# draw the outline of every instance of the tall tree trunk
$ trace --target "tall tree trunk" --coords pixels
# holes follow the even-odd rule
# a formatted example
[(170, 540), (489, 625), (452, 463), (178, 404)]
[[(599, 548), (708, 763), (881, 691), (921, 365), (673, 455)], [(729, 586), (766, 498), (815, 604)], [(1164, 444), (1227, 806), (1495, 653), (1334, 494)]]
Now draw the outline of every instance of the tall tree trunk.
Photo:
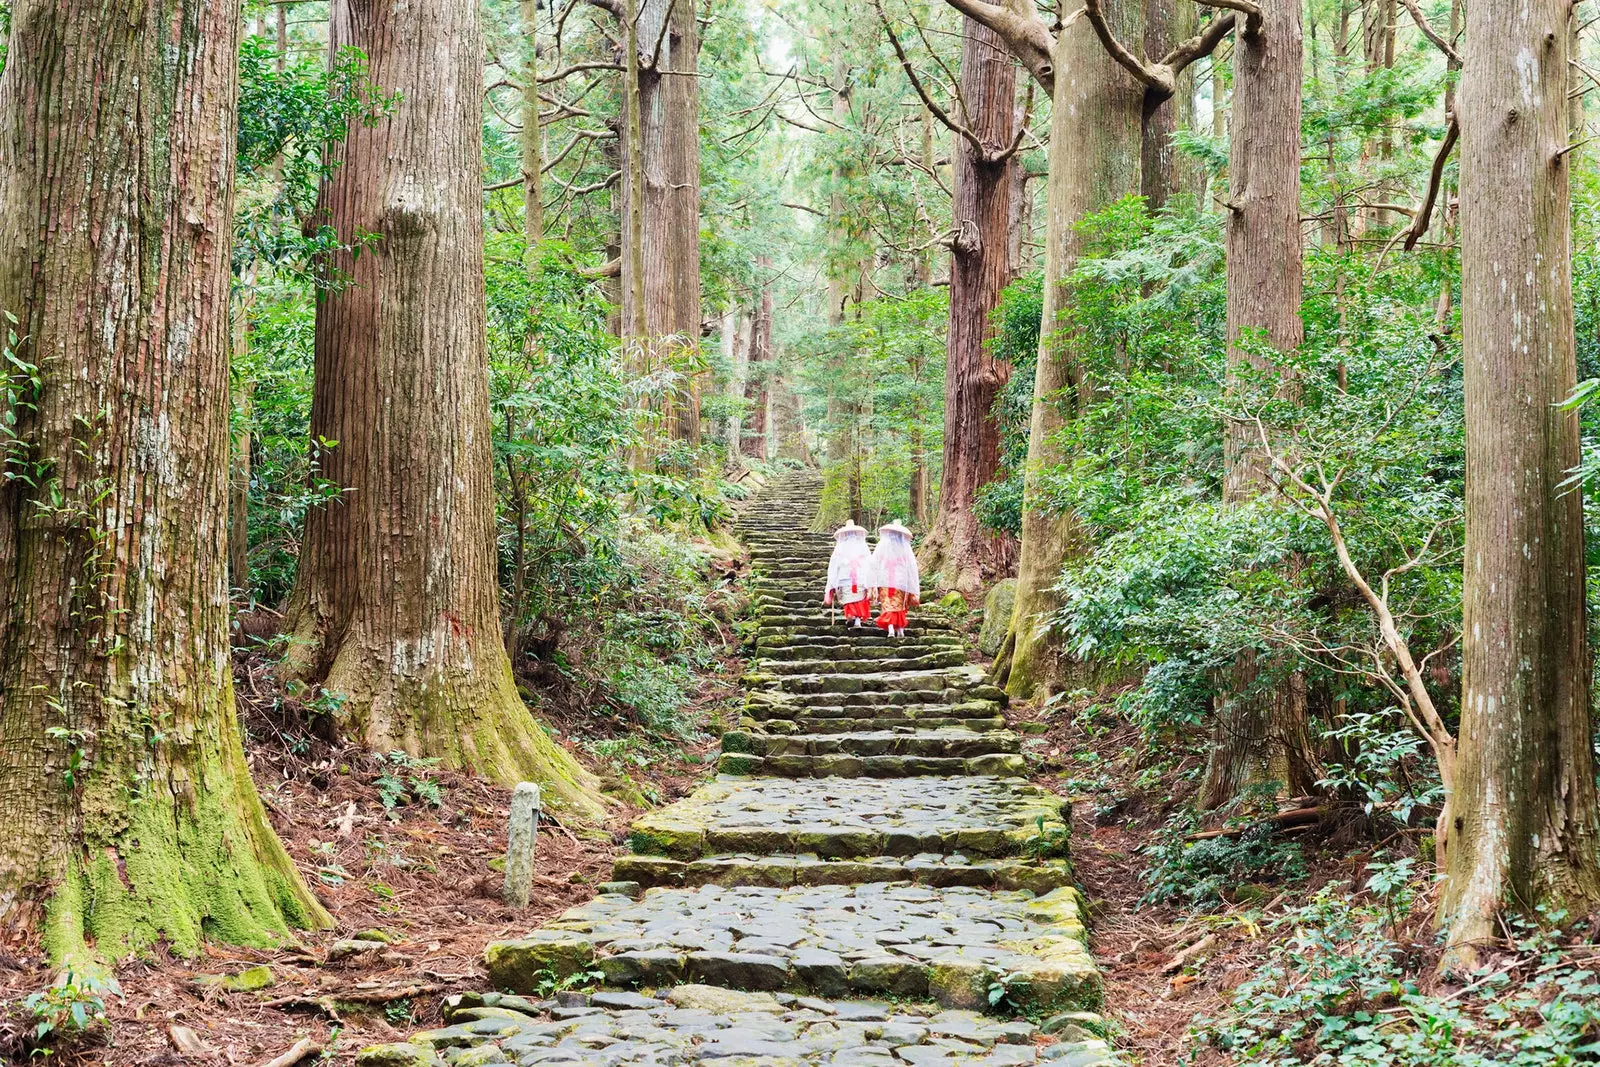
[[(1158, 211), (1176, 193), (1198, 194), (1205, 177), (1197, 161), (1177, 149), (1172, 139), (1179, 128), (1192, 129), (1194, 117), (1195, 71), (1191, 65), (1177, 76), (1174, 96), (1163, 100), (1158, 93), (1147, 93), (1143, 119), (1141, 160), (1141, 192), (1150, 211)], [(1176, 43), (1192, 37), (1199, 29), (1198, 6), (1190, 0), (1145, 0), (1144, 54), (1152, 59), (1161, 57)]]
[[(636, 44), (639, 52), (639, 115), (641, 126), (642, 230), (642, 291), (645, 334), (656, 349), (656, 361), (696, 365), (701, 327), (699, 229), (699, 121), (697, 63), (698, 45), (697, 6), (684, 0), (642, 0)], [(700, 441), (699, 410), (700, 374), (692, 369), (663, 411), (666, 436), (694, 445)]]
[(989, 318), (1010, 278), (1010, 228), (1012, 221), (1013, 171), (1021, 166), (1015, 154), (1006, 155), (1016, 134), (1015, 62), (993, 30), (965, 17), (960, 77), (963, 119), (982, 147), (959, 135), (954, 138), (954, 190), (951, 223), (956, 235), (952, 245), (946, 361), (943, 464), (938, 514), (920, 549), (923, 569), (943, 587), (976, 596), (986, 580), (1006, 572), (1015, 556), (1015, 544), (1008, 536), (984, 530), (975, 511), (977, 491), (996, 476), (1000, 463), (1000, 431), (992, 413), (995, 400), (1011, 376), (1010, 362), (995, 358), (989, 345), (994, 332)]
[[(729, 401), (742, 401), (749, 381), (748, 345), (741, 342), (742, 314), (738, 306), (730, 306), (723, 311), (719, 331), (719, 345), (722, 357), (729, 370), (725, 394)], [(724, 424), (722, 438), (730, 458), (742, 454), (742, 440), (745, 422), (739, 411), (730, 405), (730, 412)]]
[(375, 233), (382, 238), (358, 257), (339, 255), (336, 264), (354, 283), (318, 303), (312, 435), (339, 442), (324, 457), (322, 475), (348, 490), (340, 500), (310, 512), (291, 612), (294, 673), (345, 697), (337, 717), (350, 734), (374, 749), (401, 749), (510, 783), (531, 778), (544, 783), (557, 804), (582, 817), (600, 814), (594, 780), (538, 726), (518, 695), (500, 636), (484, 301), (480, 91), (483, 48), (474, 0), (445, 0), (425, 7), (391, 0), (337, 0), (331, 9), (330, 48), (362, 48), (375, 84), (402, 97), (396, 112), (370, 127), (356, 122), (334, 153), (337, 165), (321, 191), (319, 211), (340, 234)]
[(184, 956), (198, 953), (202, 938), (269, 944), (290, 927), (330, 924), (269, 826), (241, 747), (229, 665), (226, 503), (229, 443), (230, 247), (240, 21), (235, 5), (163, 0), (108, 5), (80, 0), (25, 0), (12, 6), (8, 56), (0, 84), (0, 307), (17, 318), (12, 341), (0, 323), (0, 341), (36, 371), (10, 367), (0, 409), (17, 436), (0, 447), (10, 477), (0, 486), (0, 821), (0, 940), (36, 932), (57, 962), (111, 961), (164, 940)]
[[(1086, 19), (1075, 19), (1062, 29), (1051, 57), (1056, 72), (1049, 153), (1043, 315), (1030, 427), (1016, 598), (1012, 623), (994, 673), (1012, 695), (1026, 697), (1053, 690), (1065, 681), (1069, 666), (1063, 661), (1059, 638), (1043, 624), (1060, 605), (1053, 589), (1067, 560), (1084, 547), (1082, 528), (1074, 515), (1048, 511), (1039, 499), (1038, 472), (1066, 461), (1056, 437), (1072, 407), (1087, 407), (1093, 393), (1080, 340), (1063, 326), (1070, 296), (1066, 286), (1084, 245), (1076, 223), (1140, 188), (1141, 124), (1144, 88), (1110, 57)], [(1141, 0), (1112, 0), (1104, 5), (1106, 19), (1121, 40), (1142, 40), (1144, 15)]]
[[(249, 428), (252, 405), (253, 382), (237, 381), (232, 392), (232, 415), (241, 425), (231, 436), (229, 483), (227, 499), (228, 533), (228, 579), (231, 589), (242, 592), (249, 588), (249, 564), (248, 509), (251, 468), (251, 434)], [(230, 302), (231, 318), (230, 341), (232, 354), (237, 358), (248, 354), (251, 311), (254, 303), (252, 287), (255, 273), (253, 269), (247, 273), (247, 281)]]
[[(774, 298), (770, 281), (764, 281), (751, 323), (745, 391), (746, 410), (741, 453), (747, 456), (765, 460), (771, 456), (768, 445), (771, 374), (773, 369), (772, 348), (774, 313)], [(763, 274), (771, 265), (764, 258), (757, 263)]]
[(1445, 966), (1470, 970), (1481, 945), (1498, 936), (1498, 914), (1548, 905), (1581, 917), (1600, 905), (1600, 848), (1589, 702), (1590, 659), (1585, 637), (1585, 577), (1581, 494), (1561, 487), (1580, 457), (1577, 416), (1556, 406), (1573, 390), (1576, 374), (1570, 239), (1567, 93), (1570, 3), (1535, 0), (1512, 10), (1468, 2), (1465, 62), (1460, 91), (1462, 302), (1467, 460), (1462, 703), (1459, 758), (1446, 854), (1448, 875), (1438, 913), (1451, 938)]
[[(1264, 0), (1259, 25), (1247, 24), (1235, 37), (1227, 234), (1227, 356), (1230, 391), (1238, 389), (1247, 372), (1273, 371), (1271, 361), (1240, 346), (1241, 337), (1257, 336), (1281, 352), (1292, 352), (1301, 345), (1302, 252), (1300, 222), (1300, 127), (1303, 51), (1300, 0)], [(1275, 662), (1270, 655), (1242, 654), (1218, 696), (1211, 758), (1201, 801), (1207, 807), (1219, 806), (1246, 791), (1272, 784), (1294, 796), (1313, 791), (1317, 777), (1312, 765), (1304, 679), (1292, 677), (1273, 684)], [(1224, 506), (1239, 506), (1270, 490), (1269, 467), (1251, 426), (1232, 422), (1225, 429)], [(1281, 371), (1278, 395), (1292, 398), (1299, 389), (1288, 371)]]
[(519, 0), (519, 29), (524, 50), (522, 102), (520, 118), (522, 127), (520, 143), (524, 199), (524, 232), (526, 265), (531, 272), (537, 265), (539, 244), (543, 231), (542, 179), (542, 140), (538, 86), (537, 19), (537, 0)]

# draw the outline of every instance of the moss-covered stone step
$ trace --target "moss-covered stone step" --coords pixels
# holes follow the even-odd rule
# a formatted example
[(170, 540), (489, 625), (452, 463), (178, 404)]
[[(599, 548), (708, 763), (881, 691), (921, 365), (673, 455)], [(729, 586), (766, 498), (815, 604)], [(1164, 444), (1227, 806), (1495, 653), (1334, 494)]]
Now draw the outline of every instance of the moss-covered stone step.
[(988, 1008), (990, 987), (1004, 979), (1010, 1000), (1024, 1011), (1042, 1013), (1098, 1009), (1103, 998), (1100, 976), (1086, 949), (1080, 899), (1075, 889), (1063, 888), (1038, 897), (1030, 892), (871, 884), (855, 886), (658, 888), (646, 891), (641, 899), (606, 894), (570, 910), (525, 939), (489, 944), (485, 959), (494, 986), (523, 996), (537, 993), (554, 974), (558, 979), (600, 970), (608, 986), (657, 988), (684, 982), (757, 991), (780, 990), (831, 997), (860, 995), (922, 1000), (965, 1009)]
[(780, 648), (788, 649), (844, 647), (867, 648), (909, 647), (927, 648), (962, 647), (961, 637), (952, 632), (924, 633), (904, 638), (890, 638), (885, 631), (876, 627), (847, 628), (840, 625), (827, 628), (819, 633), (794, 633), (761, 631), (757, 634), (756, 647), (759, 652)]
[(746, 707), (754, 714), (761, 714), (758, 709), (767, 708), (777, 709), (773, 716), (809, 715), (813, 709), (839, 708), (850, 709), (841, 714), (869, 716), (887, 713), (884, 709), (924, 706), (941, 706), (949, 713), (962, 714), (977, 700), (969, 689), (916, 689), (841, 693), (837, 692), (793, 693), (775, 687), (747, 692)]
[(858, 756), (888, 755), (961, 757), (1020, 752), (1020, 737), (1009, 730), (987, 733), (907, 729), (790, 735), (736, 730), (725, 732), (722, 739), (722, 752), (770, 757), (801, 755), (812, 756), (843, 754)]
[[(934, 701), (919, 703), (882, 701), (878, 702), (793, 704), (786, 701), (752, 699), (747, 704), (747, 716), (762, 720), (815, 720), (833, 718), (876, 718), (888, 721), (920, 722), (937, 717), (989, 717), (1000, 714), (1000, 705), (997, 701), (979, 700)], [(879, 697), (888, 694), (868, 694)]]
[(719, 853), (812, 854), (829, 859), (959, 853), (970, 858), (1052, 857), (1066, 854), (1069, 832), (1062, 799), (1020, 778), (989, 777), (847, 778), (783, 778), (720, 779), (701, 787), (687, 798), (644, 815), (634, 822), (629, 841), (633, 852), (688, 861)]
[(778, 689), (789, 696), (819, 693), (848, 694), (905, 691), (920, 692), (958, 690), (974, 699), (991, 698), (985, 688), (982, 672), (974, 668), (951, 667), (946, 669), (874, 670), (852, 675), (836, 672), (779, 672), (763, 669), (744, 675), (744, 684), (753, 689)]
[(900, 755), (859, 756), (850, 754), (761, 756), (736, 753), (722, 753), (718, 760), (718, 772), (723, 775), (744, 776), (770, 775), (790, 778), (843, 777), (894, 778), (920, 776), (999, 775), (1020, 775), (1026, 772), (1026, 760), (1020, 755), (999, 753), (967, 757)]
[(1106, 1023), (1092, 1012), (1062, 1013), (1038, 1025), (924, 1003), (833, 1001), (784, 993), (752, 993), (688, 983), (648, 996), (633, 992), (561, 992), (556, 999), (538, 1000), (493, 992), (456, 994), (444, 1002), (444, 1026), (419, 1033), (406, 1042), (369, 1046), (356, 1054), (357, 1067), (482, 1067), (487, 1065), (559, 1063), (579, 1067), (713, 1067), (836, 1067), (907, 1064), (922, 1067), (1036, 1067), (1115, 1067), (1114, 1055), (1102, 1037)]
[(758, 663), (812, 663), (817, 665), (850, 662), (858, 663), (891, 661), (899, 663), (920, 661), (924, 658), (933, 656), (942, 657), (946, 662), (929, 663), (933, 667), (960, 665), (966, 661), (965, 651), (955, 642), (908, 641), (904, 643), (838, 641), (830, 643), (809, 643), (796, 646), (784, 645), (760, 647), (756, 654)]
[(941, 716), (929, 716), (913, 721), (888, 718), (773, 718), (762, 720), (746, 717), (741, 718), (739, 727), (746, 730), (786, 736), (810, 734), (874, 732), (884, 730), (956, 730), (975, 733), (982, 733), (1003, 730), (1007, 725), (1004, 717), (997, 715), (983, 718), (965, 718)]
[(826, 658), (791, 660), (764, 657), (756, 660), (755, 673), (777, 677), (817, 675), (835, 677), (839, 675), (926, 671), (958, 666), (966, 662), (966, 653), (959, 649), (924, 652), (914, 649), (888, 649), (886, 654), (877, 649), (864, 649), (858, 654), (854, 649), (839, 658)]
[(1068, 861), (1061, 859), (968, 859), (963, 855), (928, 854), (911, 857), (876, 856), (853, 860), (825, 860), (813, 854), (717, 854), (686, 862), (661, 856), (627, 855), (617, 857), (612, 877), (620, 884), (631, 883), (642, 887), (757, 886), (780, 888), (816, 885), (847, 885), (900, 882), (946, 888), (955, 886), (1010, 890), (1026, 890), (1039, 894), (1074, 884), (1073, 873)]
[[(763, 624), (757, 630), (756, 637), (758, 641), (767, 641), (814, 637), (839, 638), (845, 634), (846, 628), (838, 619), (821, 619), (816, 622), (804, 625), (771, 626)], [(904, 640), (914, 640), (930, 636), (947, 640), (959, 637), (951, 627), (923, 623), (913, 617), (908, 628), (909, 632)], [(886, 632), (874, 626), (851, 629), (850, 639), (868, 643), (879, 642), (888, 643), (898, 639), (889, 638)]]

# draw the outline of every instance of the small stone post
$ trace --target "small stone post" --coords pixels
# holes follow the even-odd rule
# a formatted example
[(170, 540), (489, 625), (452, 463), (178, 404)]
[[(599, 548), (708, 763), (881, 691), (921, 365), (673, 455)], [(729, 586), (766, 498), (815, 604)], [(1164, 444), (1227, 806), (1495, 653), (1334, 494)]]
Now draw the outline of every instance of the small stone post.
[(536, 839), (541, 806), (540, 786), (530, 782), (522, 782), (516, 786), (511, 800), (503, 893), (504, 902), (514, 907), (526, 907), (530, 903), (536, 851)]

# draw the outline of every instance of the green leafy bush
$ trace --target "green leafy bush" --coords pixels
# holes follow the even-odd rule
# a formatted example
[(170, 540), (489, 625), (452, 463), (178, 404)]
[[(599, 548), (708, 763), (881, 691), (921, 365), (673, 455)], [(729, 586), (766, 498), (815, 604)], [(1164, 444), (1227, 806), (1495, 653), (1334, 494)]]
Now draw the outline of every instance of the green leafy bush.
[(1429, 970), (1432, 946), (1407, 936), (1405, 927), (1419, 896), (1410, 866), (1403, 864), (1371, 866), (1364, 899), (1352, 899), (1349, 886), (1337, 882), (1321, 888), (1308, 904), (1268, 923), (1269, 930), (1286, 935), (1272, 950), (1265, 965), (1232, 993), (1228, 1010), (1217, 1018), (1200, 1021), (1192, 1033), (1198, 1043), (1219, 1050), (1240, 1067), (1287, 1067), (1342, 1064), (1389, 1067), (1559, 1067), (1600, 1061), (1600, 989), (1590, 948), (1569, 948), (1554, 932), (1525, 925), (1514, 930), (1513, 949), (1457, 990), (1426, 991), (1416, 976)]

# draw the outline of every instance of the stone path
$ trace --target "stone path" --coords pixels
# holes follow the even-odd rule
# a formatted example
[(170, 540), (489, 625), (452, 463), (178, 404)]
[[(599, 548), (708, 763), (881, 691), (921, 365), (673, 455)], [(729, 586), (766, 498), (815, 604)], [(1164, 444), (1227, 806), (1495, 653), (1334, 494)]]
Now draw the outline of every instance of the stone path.
[[(1100, 977), (1086, 946), (1081, 904), (1067, 860), (1068, 814), (1059, 798), (1025, 781), (1017, 736), (1004, 728), (1004, 695), (968, 665), (959, 635), (933, 612), (914, 612), (909, 636), (892, 640), (876, 629), (846, 630), (819, 605), (832, 538), (808, 533), (820, 488), (815, 474), (798, 471), (777, 481), (747, 511), (738, 528), (752, 554), (758, 626), (744, 719), (724, 737), (718, 777), (684, 800), (640, 818), (602, 894), (519, 939), (490, 945), (485, 959), (494, 991), (451, 998), (444, 1028), (362, 1052), (365, 1067), (567, 1063), (587, 1065), (690, 1064), (912, 1067), (959, 1064), (1091, 1066), (1116, 1062), (1099, 1034)], [(555, 991), (576, 983), (605, 992)]]

